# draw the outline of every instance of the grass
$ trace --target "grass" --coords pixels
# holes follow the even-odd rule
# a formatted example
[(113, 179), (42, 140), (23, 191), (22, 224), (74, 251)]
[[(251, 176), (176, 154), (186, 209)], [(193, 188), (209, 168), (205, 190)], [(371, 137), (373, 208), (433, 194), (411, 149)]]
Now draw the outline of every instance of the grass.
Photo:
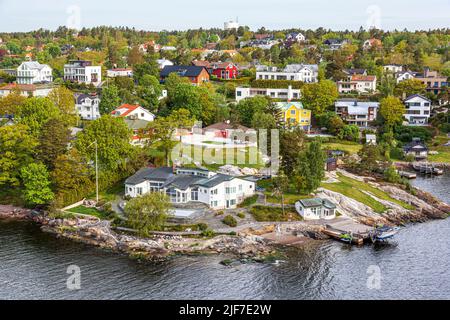
[(382, 213), (388, 209), (385, 206), (362, 191), (369, 192), (378, 198), (392, 202), (397, 204), (409, 210), (414, 209), (411, 205), (395, 199), (391, 197), (385, 192), (369, 185), (369, 184), (346, 177), (340, 174), (338, 174), (340, 182), (338, 183), (334, 183), (322, 184), (322, 187), (329, 190), (340, 193), (346, 196), (364, 204), (368, 206), (378, 213)]
[[(281, 197), (279, 197), (272, 195), (272, 182), (271, 178), (266, 180), (262, 180), (258, 181), (258, 187), (263, 188), (265, 189), (264, 193), (266, 197), (266, 201), (269, 203), (281, 204)], [(298, 200), (310, 198), (310, 196), (308, 195), (301, 195), (295, 192), (293, 186), (290, 186), (290, 190), (284, 194), (284, 204), (289, 205), (294, 205)]]
[(254, 196), (247, 198), (240, 204), (238, 206), (239, 208), (243, 208), (251, 206), (256, 203), (258, 199), (258, 195), (254, 195)]
[(291, 220), (299, 221), (303, 219), (299, 216), (296, 212), (289, 208), (285, 208), (285, 216), (282, 212), (282, 208), (276, 208), (264, 206), (255, 206), (250, 209), (250, 213), (252, 214), (256, 221), (261, 222), (283, 222)]
[(442, 146), (445, 144), (450, 140), (446, 135), (439, 135), (441, 136), (436, 136), (434, 140), (433, 141), (434, 143), (438, 143), (440, 145), (431, 148), (432, 151), (436, 151), (439, 153), (436, 155), (429, 155), (427, 160), (431, 162), (450, 163), (450, 147), (446, 146)]
[[(213, 171), (217, 171), (222, 166), (226, 164), (234, 165), (240, 168), (245, 168), (243, 167), (261, 169), (264, 165), (260, 153), (257, 147), (248, 147), (236, 149), (220, 149), (216, 151), (216, 149), (197, 146), (183, 145), (182, 150), (183, 154), (191, 158), (197, 158), (201, 155), (202, 165), (208, 169)], [(254, 158), (254, 159), (250, 157), (251, 154)], [(227, 161), (229, 157), (231, 161)]]
[(107, 218), (104, 212), (98, 210), (94, 208), (90, 208), (83, 206), (79, 206), (68, 210), (68, 212), (82, 214), (96, 217), (100, 219), (105, 219)]
[(364, 146), (360, 144), (355, 142), (345, 141), (338, 141), (340, 142), (335, 142), (323, 143), (322, 147), (323, 147), (324, 150), (328, 149), (329, 150), (338, 150), (343, 151), (350, 154), (350, 155), (357, 154), (363, 147)]
[[(124, 181), (122, 180), (109, 187), (105, 190), (103, 190), (99, 191), (99, 199), (104, 201), (109, 202), (116, 200), (117, 196), (124, 193), (124, 189), (125, 189), (124, 185)], [(95, 191), (88, 196), (88, 198), (95, 199), (96, 196)]]

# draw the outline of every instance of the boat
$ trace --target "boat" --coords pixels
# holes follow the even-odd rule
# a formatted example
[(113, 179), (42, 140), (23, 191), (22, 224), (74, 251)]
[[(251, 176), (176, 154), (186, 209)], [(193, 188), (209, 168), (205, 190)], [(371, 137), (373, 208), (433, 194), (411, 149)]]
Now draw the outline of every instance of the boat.
[(352, 243), (353, 239), (353, 235), (350, 233), (341, 233), (339, 237), (339, 240), (346, 243)]
[(381, 226), (374, 229), (374, 230), (370, 232), (369, 236), (373, 243), (380, 242), (385, 242), (390, 239), (392, 238), (399, 232), (400, 228), (397, 227)]

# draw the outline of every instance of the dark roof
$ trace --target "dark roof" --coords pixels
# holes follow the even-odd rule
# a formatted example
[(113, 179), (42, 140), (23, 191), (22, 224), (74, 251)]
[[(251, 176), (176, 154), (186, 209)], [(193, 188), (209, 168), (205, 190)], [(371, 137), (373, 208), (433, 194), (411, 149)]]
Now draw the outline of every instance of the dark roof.
[(320, 207), (323, 206), (330, 209), (335, 209), (336, 207), (336, 205), (330, 201), (326, 199), (316, 198), (312, 198), (314, 199), (306, 199), (300, 200), (301, 205), (306, 208), (316, 207)]
[(418, 97), (425, 100), (429, 102), (431, 102), (431, 100), (427, 98), (422, 95), (418, 94), (414, 94), (409, 96), (404, 100), (406, 101), (412, 99), (416, 97)]
[(180, 76), (185, 77), (196, 77), (200, 75), (200, 74), (203, 70), (207, 71), (206, 68), (198, 66), (186, 66), (180, 65), (182, 66), (166, 66), (162, 69), (160, 73), (161, 77), (165, 77), (169, 76), (170, 73), (176, 73)]
[(173, 169), (169, 167), (163, 167), (159, 168), (144, 168), (135, 173), (134, 175), (125, 180), (125, 184), (136, 185), (148, 180), (155, 181), (160, 181), (164, 182), (170, 177), (174, 175), (173, 173)]
[(413, 141), (404, 146), (403, 148), (405, 152), (414, 151), (428, 151), (428, 147), (423, 143), (422, 142), (417, 140), (413, 140)]
[(224, 182), (233, 180), (235, 177), (227, 175), (222, 174), (218, 174), (208, 179), (202, 179), (201, 181), (197, 182), (197, 186), (198, 185), (209, 188), (214, 187)]
[(192, 185), (197, 183), (197, 182), (205, 179), (206, 178), (192, 175), (186, 175), (183, 174), (179, 175), (175, 175), (170, 177), (163, 185), (164, 188), (167, 188), (174, 187), (181, 190), (185, 190), (191, 186)]
[(367, 73), (367, 70), (366, 69), (358, 68), (349, 68), (351, 69), (346, 69), (345, 72), (350, 75), (363, 75)]
[(331, 45), (332, 44), (340, 44), (344, 41), (340, 39), (331, 38), (333, 39), (328, 39), (323, 42), (325, 44)]
[(82, 104), (86, 98), (94, 99), (98, 99), (99, 97), (96, 95), (80, 94), (76, 96), (76, 103), (78, 104)]

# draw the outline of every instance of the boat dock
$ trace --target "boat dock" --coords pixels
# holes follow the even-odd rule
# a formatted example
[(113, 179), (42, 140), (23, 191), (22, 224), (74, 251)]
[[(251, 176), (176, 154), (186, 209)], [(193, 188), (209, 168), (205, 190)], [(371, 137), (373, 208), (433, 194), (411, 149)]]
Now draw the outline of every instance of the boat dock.
[(402, 171), (398, 171), (398, 174), (402, 177), (408, 179), (415, 179), (417, 178), (417, 174), (416, 174), (412, 172)]
[(441, 175), (445, 172), (443, 170), (438, 168), (431, 164), (427, 163), (419, 163), (417, 164), (413, 164), (413, 168), (421, 174), (430, 175)]
[(374, 228), (359, 223), (351, 219), (347, 218), (339, 218), (333, 221), (329, 221), (325, 228), (322, 232), (332, 238), (340, 241), (354, 244), (359, 245), (363, 245), (365, 241), (370, 239), (370, 232), (374, 230)]

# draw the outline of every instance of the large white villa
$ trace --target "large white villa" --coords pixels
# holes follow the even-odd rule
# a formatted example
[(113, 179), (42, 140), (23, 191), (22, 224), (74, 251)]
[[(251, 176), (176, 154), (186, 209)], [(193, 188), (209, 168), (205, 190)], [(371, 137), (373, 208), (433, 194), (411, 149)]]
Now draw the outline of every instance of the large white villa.
[(178, 168), (162, 167), (160, 168), (143, 168), (125, 181), (125, 195), (133, 198), (151, 192), (165, 192), (170, 198), (171, 203), (176, 204), (184, 204), (192, 202), (198, 202), (203, 203), (216, 210), (236, 208), (244, 199), (255, 194), (256, 185), (254, 181), (241, 177), (234, 177), (229, 175), (219, 174), (207, 170), (195, 168)]

